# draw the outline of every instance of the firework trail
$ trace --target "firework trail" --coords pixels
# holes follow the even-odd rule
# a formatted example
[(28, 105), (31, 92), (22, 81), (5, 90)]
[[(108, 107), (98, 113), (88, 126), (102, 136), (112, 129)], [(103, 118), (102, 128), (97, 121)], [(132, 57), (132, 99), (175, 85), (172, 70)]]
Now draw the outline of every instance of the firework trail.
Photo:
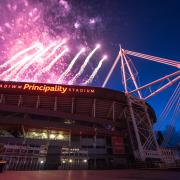
[(93, 55), (97, 50), (97, 49), (101, 48), (100, 47), (99, 43), (92, 52), (88, 55), (83, 64), (80, 68), (79, 72), (69, 81), (69, 84), (73, 84), (74, 82), (74, 80), (75, 82), (77, 78), (81, 76), (85, 69), (85, 68), (87, 65), (89, 61)]
[(53, 56), (58, 49), (67, 42), (66, 41), (64, 38), (63, 41), (61, 43), (54, 47), (54, 48), (51, 52), (50, 54), (49, 52), (49, 55), (43, 59), (44, 61), (48, 59)]
[[(40, 71), (38, 76), (40, 76), (40, 75), (49, 71), (50, 71), (54, 64), (67, 52), (68, 52), (68, 48), (65, 49), (51, 61), (51, 63), (41, 71)], [(36, 78), (38, 78), (37, 76)]]
[(0, 68), (3, 68), (9, 65), (13, 62), (15, 61), (15, 63), (18, 59), (20, 57), (25, 54), (31, 50), (34, 50), (32, 49), (40, 47), (40, 44), (36, 43), (37, 44), (33, 45), (32, 46), (21, 51), (16, 54), (8, 61), (1, 65), (0, 64)]
[(33, 63), (38, 62), (38, 59), (45, 55), (54, 45), (55, 47), (55, 43), (52, 43), (52, 44), (48, 46), (48, 47), (43, 50), (32, 59), (31, 61), (27, 62), (27, 64), (25, 64), (25, 65), (17, 74), (14, 80), (18, 80), (21, 75), (30, 67)]
[(45, 68), (44, 67), (44, 71), (42, 72), (46, 72), (49, 71), (58, 60), (67, 52), (68, 52), (68, 48), (67, 48), (63, 50), (60, 54), (55, 57), (49, 65)]
[[(61, 43), (54, 47), (52, 51), (51, 50), (51, 54), (50, 52), (49, 55), (43, 59), (44, 62), (53, 56), (59, 48), (63, 46), (66, 42), (66, 41), (64, 38), (63, 41)], [(39, 67), (38, 67), (36, 68), (35, 68), (34, 72), (38, 71), (38, 74), (37, 72), (32, 80), (34, 81), (37, 81), (38, 77), (42, 74), (42, 71), (39, 70)], [(28, 73), (25, 78), (27, 77), (29, 73)], [(41, 66), (40, 68), (42, 68)]]
[(73, 66), (76, 62), (81, 54), (84, 52), (85, 52), (85, 48), (82, 48), (76, 55), (67, 68), (61, 75), (57, 82), (58, 83), (60, 83), (71, 70)]
[[(40, 50), (34, 54), (26, 57), (20, 61), (18, 62), (10, 68), (2, 73), (0, 76), (1, 77), (6, 76), (4, 75), (9, 75), (4, 79), (6, 80), (10, 80), (10, 78), (14, 77), (16, 74), (21, 68), (23, 66), (29, 61), (36, 56), (42, 51), (42, 49)], [(8, 74), (9, 73), (11, 74)]]
[(92, 83), (93, 80), (97, 74), (102, 65), (102, 63), (103, 63), (106, 58), (107, 60), (107, 56), (104, 56), (100, 61), (98, 65), (94, 70), (93, 72), (89, 78), (89, 79), (86, 80), (83, 84), (87, 85), (88, 84)]

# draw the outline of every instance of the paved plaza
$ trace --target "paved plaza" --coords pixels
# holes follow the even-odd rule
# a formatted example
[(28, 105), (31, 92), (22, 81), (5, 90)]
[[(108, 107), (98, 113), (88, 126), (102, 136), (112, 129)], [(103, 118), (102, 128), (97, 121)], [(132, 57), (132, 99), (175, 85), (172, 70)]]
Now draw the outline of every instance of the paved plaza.
[(1, 174), (0, 175), (0, 180), (143, 180), (141, 179), (148, 180), (179, 180), (180, 178), (180, 172), (176, 171), (169, 171), (149, 170), (100, 170), (102, 171), (96, 170), (91, 171), (89, 170), (84, 170), (80, 171), (76, 170), (72, 171), (72, 170), (67, 171), (63, 171), (59, 170), (60, 171), (7, 171)]

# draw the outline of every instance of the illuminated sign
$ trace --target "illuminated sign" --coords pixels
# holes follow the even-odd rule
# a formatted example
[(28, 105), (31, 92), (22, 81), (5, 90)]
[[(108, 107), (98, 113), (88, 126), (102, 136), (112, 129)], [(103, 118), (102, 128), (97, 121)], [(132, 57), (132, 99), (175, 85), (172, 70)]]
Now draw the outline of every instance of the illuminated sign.
[(41, 91), (45, 92), (45, 93), (50, 91), (51, 92), (59, 92), (63, 94), (67, 92), (67, 87), (65, 87), (58, 85), (53, 86), (45, 85), (39, 85), (31, 84), (33, 85), (27, 84), (25, 84), (23, 88), (23, 90), (30, 90)]
[(1, 89), (8, 90), (20, 90), (26, 92), (34, 92), (32, 91), (48, 93), (50, 92), (54, 92), (62, 94), (73, 93), (78, 93), (83, 94), (81, 93), (93, 94), (95, 93), (95, 89), (86, 87), (79, 87), (69, 86), (59, 85), (43, 84), (25, 83), (21, 83), (5, 82), (1, 82), (0, 85), (0, 91)]

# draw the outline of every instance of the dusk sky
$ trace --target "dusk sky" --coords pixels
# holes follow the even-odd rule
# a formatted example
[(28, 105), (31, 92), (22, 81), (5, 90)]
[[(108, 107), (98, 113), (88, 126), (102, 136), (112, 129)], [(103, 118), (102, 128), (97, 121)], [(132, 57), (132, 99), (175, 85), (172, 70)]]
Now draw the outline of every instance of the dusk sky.
[[(97, 86), (101, 86), (119, 50), (119, 44), (121, 44), (122, 48), (151, 55), (159, 57), (180, 61), (180, 0), (66, 0), (0, 0), (0, 9), (1, 13), (0, 26), (0, 61), (2, 65), (4, 63), (19, 51), (27, 48), (35, 42), (40, 42), (44, 45), (60, 40), (64, 38), (70, 39), (68, 43), (70, 47), (71, 55), (67, 55), (60, 64), (56, 64), (51, 71), (41, 73), (37, 78), (37, 82), (46, 82), (48, 76), (50, 83), (55, 83), (58, 77), (70, 62), (69, 59), (78, 48), (84, 46), (87, 50), (92, 50), (97, 43), (102, 44), (101, 51), (94, 57), (95, 63), (89, 62), (89, 68), (84, 76), (78, 80), (75, 84), (81, 84), (87, 77), (90, 71), (96, 67), (98, 61), (104, 54), (108, 54), (108, 60), (104, 62), (101, 68), (93, 82), (92, 85)], [(140, 85), (143, 85), (178, 70), (178, 69), (169, 66), (132, 57), (132, 60), (139, 74), (138, 74)], [(178, 83), (151, 98), (148, 102), (155, 109), (158, 118)], [(119, 63), (106, 87), (118, 90), (123, 90), (121, 79), (120, 65)], [(39, 66), (37, 64), (29, 66), (28, 71), (26, 69), (14, 79), (12, 77), (8, 80), (31, 81)], [(62, 83), (67, 83), (74, 75), (79, 65), (78, 63), (75, 69), (71, 73)], [(176, 122), (176, 128), (180, 131), (180, 116), (178, 115)], [(164, 129), (170, 120), (170, 117), (164, 123), (161, 129)], [(7, 69), (0, 69), (1, 74)], [(0, 75), (1, 80), (5, 80), (4, 76)], [(169, 115), (172, 116), (172, 111)]]

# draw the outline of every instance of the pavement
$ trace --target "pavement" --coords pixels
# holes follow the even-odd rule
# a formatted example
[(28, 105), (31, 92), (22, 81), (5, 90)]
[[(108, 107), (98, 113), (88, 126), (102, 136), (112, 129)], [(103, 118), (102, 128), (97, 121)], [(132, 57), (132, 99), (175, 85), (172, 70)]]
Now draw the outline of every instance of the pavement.
[(129, 170), (67, 170), (47, 171), (7, 171), (0, 174), (0, 180), (143, 180), (141, 179), (148, 180), (180, 180), (180, 171), (169, 171), (149, 170), (131, 170), (127, 169)]

